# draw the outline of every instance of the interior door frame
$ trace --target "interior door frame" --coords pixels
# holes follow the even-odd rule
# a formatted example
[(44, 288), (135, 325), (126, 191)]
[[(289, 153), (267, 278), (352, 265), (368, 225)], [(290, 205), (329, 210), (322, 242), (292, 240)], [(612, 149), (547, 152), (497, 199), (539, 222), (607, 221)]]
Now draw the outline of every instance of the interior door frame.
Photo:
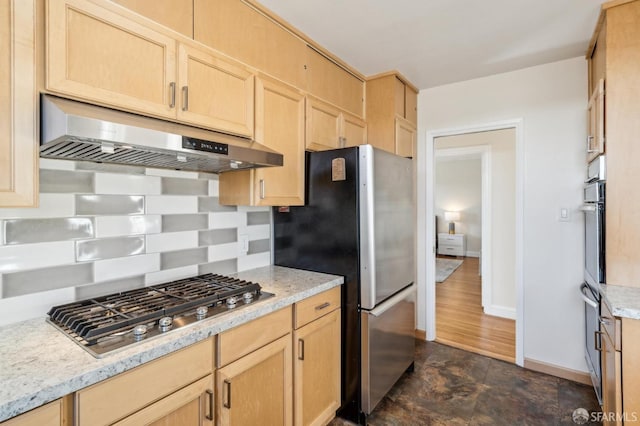
[[(482, 279), (481, 284), (482, 291), (481, 296), (481, 302), (484, 312), (491, 314), (492, 300), (492, 286), (489, 284), (492, 283), (491, 252), (492, 219), (491, 204), (491, 145), (478, 145), (473, 146), (454, 148), (444, 148), (435, 150), (436, 163), (441, 159), (445, 159), (454, 160), (471, 158), (475, 159), (479, 157), (481, 162), (481, 232), (480, 267)], [(434, 162), (434, 167), (438, 167)], [(435, 232), (437, 236), (437, 228)]]
[(524, 195), (524, 145), (523, 118), (516, 118), (508, 120), (448, 129), (430, 130), (426, 133), (426, 149), (419, 150), (422, 154), (424, 169), (418, 176), (417, 209), (426, 213), (418, 215), (418, 231), (422, 237), (418, 238), (417, 251), (417, 258), (426, 260), (417, 262), (417, 275), (418, 287), (425, 303), (425, 328), (427, 340), (435, 340), (436, 334), (435, 250), (434, 241), (435, 236), (434, 209), (434, 184), (435, 172), (434, 140), (438, 137), (505, 129), (515, 128), (516, 180), (515, 190), (516, 208), (516, 243), (515, 264), (516, 296), (516, 340), (515, 344), (516, 356), (516, 364), (520, 366), (524, 365), (524, 310), (523, 241)]

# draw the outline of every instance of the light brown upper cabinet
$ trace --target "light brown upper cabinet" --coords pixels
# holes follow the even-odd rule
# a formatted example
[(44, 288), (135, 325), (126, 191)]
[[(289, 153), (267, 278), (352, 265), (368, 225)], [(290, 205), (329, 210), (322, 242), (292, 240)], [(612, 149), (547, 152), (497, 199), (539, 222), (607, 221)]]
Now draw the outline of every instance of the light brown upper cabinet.
[(304, 89), (306, 84), (305, 56), (306, 52), (306, 43), (278, 22), (247, 2), (236, 0), (194, 0), (194, 39), (226, 54), (244, 63), (300, 89)]
[(48, 90), (78, 98), (136, 112), (182, 121), (204, 127), (249, 137), (253, 136), (253, 115), (254, 77), (249, 71), (208, 49), (195, 47), (195, 43), (180, 42), (161, 31), (162, 27), (153, 24), (143, 25), (138, 17), (108, 2), (92, 3), (81, 0), (49, 0), (47, 4), (47, 31), (48, 35), (46, 85)]
[(317, 97), (335, 105), (344, 110), (359, 117), (364, 117), (364, 82), (357, 77), (322, 54), (312, 47), (308, 46), (306, 51), (307, 65), (307, 91)]
[[(589, 90), (587, 99), (595, 105), (594, 116), (604, 116), (604, 128), (598, 131), (603, 137), (607, 165), (606, 212), (606, 246), (607, 284), (630, 286), (640, 286), (640, 217), (637, 213), (640, 209), (640, 197), (629, 196), (637, 192), (637, 183), (640, 179), (638, 140), (640, 133), (640, 68), (640, 0), (630, 1), (616, 1), (604, 3), (600, 17), (586, 56), (589, 62)], [(603, 101), (599, 91), (604, 91)], [(599, 82), (604, 79), (604, 86)]]
[(32, 207), (37, 205), (38, 185), (38, 148), (36, 110), (37, 112), (35, 34), (35, 0), (1, 0), (0, 5), (0, 106), (2, 110), (0, 117), (0, 207)]
[(378, 148), (404, 156), (414, 156), (415, 136), (417, 123), (417, 90), (403, 78), (396, 73), (386, 73), (367, 80), (366, 87), (366, 110), (368, 133), (368, 143)]
[(604, 80), (600, 79), (596, 89), (591, 95), (588, 105), (588, 124), (587, 147), (587, 161), (589, 162), (605, 151), (605, 128), (604, 105), (605, 92), (604, 85)]
[(175, 118), (176, 41), (172, 38), (97, 5), (83, 0), (48, 0), (47, 5), (47, 55), (46, 86), (48, 90), (108, 105), (168, 118)]
[(417, 133), (415, 126), (407, 120), (396, 116), (395, 143), (396, 141), (395, 153), (400, 156), (413, 158)]
[(316, 151), (326, 150), (365, 144), (367, 139), (366, 134), (366, 123), (361, 119), (319, 99), (312, 96), (307, 96), (306, 115), (306, 149)]
[(254, 112), (254, 77), (252, 73), (238, 66), (233, 65), (210, 52), (194, 48), (180, 43), (179, 48), (178, 72), (179, 104), (177, 114), (178, 120), (247, 136), (253, 136)]
[(305, 103), (304, 96), (294, 88), (264, 77), (256, 78), (256, 106), (255, 135), (256, 141), (284, 155), (284, 163), (282, 167), (272, 167), (220, 174), (220, 200), (221, 204), (270, 206), (281, 205), (304, 205), (304, 107)]
[(161, 24), (186, 36), (192, 38), (193, 36), (193, 12), (194, 6), (192, 0), (155, 0), (151, 1), (147, 0), (111, 0), (137, 13)]

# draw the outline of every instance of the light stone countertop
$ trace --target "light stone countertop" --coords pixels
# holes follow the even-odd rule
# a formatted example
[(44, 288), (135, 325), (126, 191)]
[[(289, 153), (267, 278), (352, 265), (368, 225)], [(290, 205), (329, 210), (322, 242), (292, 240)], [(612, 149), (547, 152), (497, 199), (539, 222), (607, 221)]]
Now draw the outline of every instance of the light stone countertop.
[(274, 293), (273, 297), (250, 306), (189, 325), (117, 352), (111, 353), (100, 359), (95, 358), (53, 326), (45, 321), (44, 317), (0, 327), (0, 421), (7, 419), (157, 358), (284, 307), (342, 284), (343, 277), (275, 266), (268, 266), (247, 271), (236, 274), (239, 278), (259, 283), (264, 291)]
[(632, 287), (612, 285), (600, 285), (600, 293), (611, 310), (611, 312), (614, 316), (635, 319), (640, 319), (640, 288), (636, 287)]

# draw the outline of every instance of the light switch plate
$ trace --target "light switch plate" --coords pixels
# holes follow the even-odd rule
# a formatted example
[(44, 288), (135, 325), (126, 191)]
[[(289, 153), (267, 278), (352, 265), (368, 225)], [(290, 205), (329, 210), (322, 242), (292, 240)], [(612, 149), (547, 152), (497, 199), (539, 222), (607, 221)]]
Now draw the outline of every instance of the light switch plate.
[(570, 211), (568, 208), (562, 207), (560, 209), (559, 221), (570, 221)]
[(241, 255), (245, 255), (248, 253), (249, 247), (249, 236), (246, 234), (242, 234), (238, 236), (238, 246), (239, 254)]

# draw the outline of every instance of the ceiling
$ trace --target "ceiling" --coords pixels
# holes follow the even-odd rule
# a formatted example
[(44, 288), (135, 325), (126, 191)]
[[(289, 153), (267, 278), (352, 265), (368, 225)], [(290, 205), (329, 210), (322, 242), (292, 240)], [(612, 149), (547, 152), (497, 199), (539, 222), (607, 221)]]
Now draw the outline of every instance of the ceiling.
[(265, 6), (365, 75), (371, 75), (395, 69), (399, 71), (420, 89), (486, 76), (584, 55), (596, 23), (602, 0), (337, 0), (258, 0)]

